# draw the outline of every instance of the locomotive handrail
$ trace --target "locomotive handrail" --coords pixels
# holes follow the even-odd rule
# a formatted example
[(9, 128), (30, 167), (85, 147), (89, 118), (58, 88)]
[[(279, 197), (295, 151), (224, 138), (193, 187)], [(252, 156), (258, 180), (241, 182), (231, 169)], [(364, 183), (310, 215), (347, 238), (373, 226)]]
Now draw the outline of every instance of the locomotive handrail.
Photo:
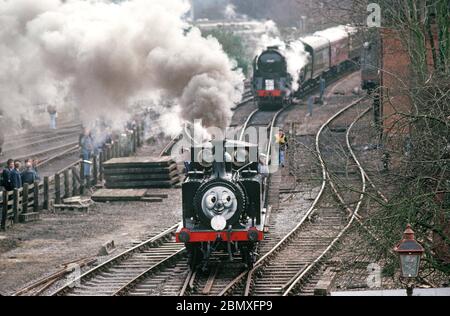
[(242, 128), (241, 133), (239, 139), (241, 141), (243, 141), (243, 137), (247, 128), (249, 123), (253, 117), (259, 110), (260, 109), (256, 109), (249, 115)]
[(285, 109), (284, 107), (283, 109), (282, 109), (276, 113), (271, 123), (270, 129), (269, 132), (269, 138), (267, 151), (266, 158), (266, 163), (267, 167), (269, 165), (271, 149), (272, 149), (272, 136), (276, 121), (278, 117)]

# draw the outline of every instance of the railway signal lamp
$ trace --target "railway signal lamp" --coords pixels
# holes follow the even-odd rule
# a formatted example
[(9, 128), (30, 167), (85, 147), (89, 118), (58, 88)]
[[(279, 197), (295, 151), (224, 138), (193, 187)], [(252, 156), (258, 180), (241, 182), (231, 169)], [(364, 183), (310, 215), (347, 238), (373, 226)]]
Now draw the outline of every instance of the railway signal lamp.
[[(403, 234), (403, 238), (393, 250), (398, 254), (400, 258), (401, 276), (406, 279), (411, 280), (417, 277), (419, 269), (421, 257), (424, 252), (424, 248), (415, 240), (415, 234), (412, 229), (410, 224), (408, 224), (406, 229)], [(412, 295), (412, 285), (408, 285), (407, 290), (408, 297)]]

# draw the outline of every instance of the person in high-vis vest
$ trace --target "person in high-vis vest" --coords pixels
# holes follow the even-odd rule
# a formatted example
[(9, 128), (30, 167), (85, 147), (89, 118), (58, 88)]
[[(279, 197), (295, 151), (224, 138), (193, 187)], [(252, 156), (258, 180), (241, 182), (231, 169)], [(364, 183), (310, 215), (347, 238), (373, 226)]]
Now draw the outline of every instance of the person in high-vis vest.
[(285, 160), (286, 152), (288, 145), (288, 143), (287, 138), (285, 134), (281, 129), (278, 134), (277, 136), (276, 134), (276, 143), (278, 144), (279, 148), (279, 162), (282, 167), (286, 166), (285, 165)]

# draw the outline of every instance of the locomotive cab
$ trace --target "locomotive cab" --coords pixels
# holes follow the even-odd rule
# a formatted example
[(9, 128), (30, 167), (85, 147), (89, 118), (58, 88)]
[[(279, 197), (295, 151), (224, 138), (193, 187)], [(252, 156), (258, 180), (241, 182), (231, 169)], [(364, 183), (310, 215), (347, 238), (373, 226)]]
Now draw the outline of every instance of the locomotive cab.
[(250, 143), (226, 140), (219, 140), (192, 147), (190, 169), (182, 186), (183, 221), (176, 234), (177, 241), (185, 243), (189, 254), (191, 268), (202, 261), (206, 265), (211, 254), (215, 251), (223, 251), (228, 252), (229, 258), (241, 257), (246, 264), (251, 266), (255, 258), (254, 251), (257, 242), (263, 239), (264, 214), (262, 202), (263, 178), (258, 171), (258, 146)]

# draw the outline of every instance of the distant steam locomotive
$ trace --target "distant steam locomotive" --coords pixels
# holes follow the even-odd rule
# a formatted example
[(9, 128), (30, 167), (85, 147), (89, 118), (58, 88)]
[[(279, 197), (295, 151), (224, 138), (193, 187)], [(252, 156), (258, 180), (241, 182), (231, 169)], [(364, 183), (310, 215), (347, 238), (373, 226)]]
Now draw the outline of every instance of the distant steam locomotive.
[(191, 160), (188, 175), (182, 186), (183, 223), (176, 232), (176, 240), (185, 244), (188, 252), (190, 265), (193, 267), (202, 262), (207, 263), (212, 253), (216, 251), (223, 251), (228, 253), (230, 259), (240, 256), (248, 266), (252, 266), (255, 259), (255, 247), (263, 238), (263, 231), (265, 216), (262, 204), (263, 180), (258, 171), (258, 146), (250, 143), (222, 140), (191, 147)]
[(270, 107), (277, 108), (290, 102), (293, 95), (300, 95), (307, 89), (317, 85), (321, 77), (330, 77), (340, 73), (353, 65), (358, 64), (361, 54), (362, 43), (359, 38), (359, 34), (349, 29), (342, 34), (336, 34), (332, 36), (320, 36), (316, 35), (304, 37), (300, 39), (309, 55), (308, 61), (304, 67), (300, 70), (299, 77), (299, 87), (298, 91), (292, 91), (292, 77), (287, 70), (287, 61), (284, 55), (275, 47), (269, 47), (255, 58), (253, 65), (253, 72), (252, 85), (254, 96), (259, 107), (264, 108)]
[(267, 107), (274, 105), (281, 105), (289, 102), (291, 97), (292, 89), (292, 78), (287, 69), (287, 63), (286, 59), (276, 46), (268, 47), (268, 48), (253, 60), (253, 87), (254, 95), (260, 108)]

